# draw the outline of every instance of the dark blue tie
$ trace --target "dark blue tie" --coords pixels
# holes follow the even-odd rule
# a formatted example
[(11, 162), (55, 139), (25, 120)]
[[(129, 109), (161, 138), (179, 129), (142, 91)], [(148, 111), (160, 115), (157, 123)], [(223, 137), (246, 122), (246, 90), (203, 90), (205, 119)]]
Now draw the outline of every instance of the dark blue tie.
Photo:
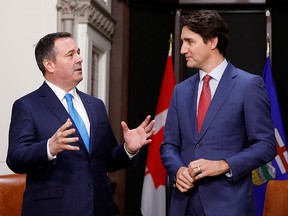
[(69, 93), (68, 92), (65, 96), (65, 98), (67, 102), (69, 113), (75, 124), (83, 140), (88, 151), (89, 153), (89, 141), (90, 143), (89, 135), (88, 133), (85, 125), (84, 122), (79, 114), (74, 107), (72, 100), (73, 96)]

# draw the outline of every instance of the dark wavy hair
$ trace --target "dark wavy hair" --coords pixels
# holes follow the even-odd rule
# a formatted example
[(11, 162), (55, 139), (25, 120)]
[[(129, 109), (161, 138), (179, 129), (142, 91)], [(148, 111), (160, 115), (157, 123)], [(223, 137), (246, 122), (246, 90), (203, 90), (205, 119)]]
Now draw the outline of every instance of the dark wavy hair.
[(216, 10), (206, 10), (201, 10), (195, 11), (184, 15), (181, 17), (180, 22), (183, 26), (187, 26), (190, 30), (200, 35), (205, 43), (210, 39), (217, 37), (218, 38), (218, 42), (217, 47), (220, 53), (225, 57), (230, 37), (230, 31), (228, 25), (224, 19), (218, 14)]
[(35, 48), (35, 56), (38, 67), (44, 76), (45, 74), (45, 68), (43, 64), (43, 62), (45, 59), (49, 59), (53, 61), (55, 61), (54, 43), (56, 39), (61, 38), (73, 38), (72, 34), (67, 32), (55, 32), (57, 33), (52, 33), (48, 34), (39, 40)]

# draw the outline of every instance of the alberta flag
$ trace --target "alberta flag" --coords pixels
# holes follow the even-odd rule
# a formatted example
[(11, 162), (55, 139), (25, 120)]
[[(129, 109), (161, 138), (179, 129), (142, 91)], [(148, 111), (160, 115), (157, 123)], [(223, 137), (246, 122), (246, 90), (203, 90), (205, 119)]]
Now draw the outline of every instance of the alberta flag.
[(270, 58), (268, 55), (262, 76), (266, 85), (266, 89), (270, 99), (271, 107), (272, 119), (274, 124), (275, 130), (276, 141), (277, 149), (277, 154), (274, 160), (267, 164), (257, 169), (252, 172), (253, 180), (255, 187), (254, 189), (255, 193), (255, 200), (256, 210), (257, 216), (262, 216), (263, 209), (264, 205), (265, 195), (267, 185), (267, 181), (271, 179), (288, 179), (288, 163), (287, 144), (283, 125), (281, 115), (277, 94), (275, 86), (273, 79), (271, 67), (270, 62)]
[(149, 145), (148, 150), (144, 180), (142, 192), (141, 209), (143, 216), (166, 216), (166, 171), (162, 163), (160, 155), (160, 145), (164, 139), (164, 126), (166, 119), (168, 109), (173, 90), (176, 83), (172, 64), (171, 47), (169, 53), (167, 60), (166, 66), (162, 82), (155, 115), (155, 125), (156, 131), (152, 137), (152, 141)]

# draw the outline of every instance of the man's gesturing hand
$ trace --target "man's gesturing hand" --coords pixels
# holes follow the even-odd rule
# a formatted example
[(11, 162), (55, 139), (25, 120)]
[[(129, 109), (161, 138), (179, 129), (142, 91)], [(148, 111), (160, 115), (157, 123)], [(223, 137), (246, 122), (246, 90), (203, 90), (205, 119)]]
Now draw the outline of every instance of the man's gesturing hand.
[(75, 133), (75, 128), (71, 128), (72, 124), (72, 121), (68, 118), (65, 124), (62, 125), (49, 140), (49, 149), (52, 156), (54, 156), (59, 153), (65, 150), (77, 150), (81, 149), (77, 146), (74, 146), (68, 144), (70, 143), (76, 142), (80, 139), (77, 137), (68, 137), (71, 135)]

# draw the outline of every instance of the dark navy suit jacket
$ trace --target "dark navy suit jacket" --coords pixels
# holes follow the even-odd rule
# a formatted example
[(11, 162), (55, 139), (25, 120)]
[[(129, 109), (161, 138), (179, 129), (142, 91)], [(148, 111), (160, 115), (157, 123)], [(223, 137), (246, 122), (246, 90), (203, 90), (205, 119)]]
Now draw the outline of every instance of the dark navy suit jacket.
[[(27, 180), (22, 211), (22, 216), (92, 216), (96, 215), (107, 216), (113, 215), (112, 189), (107, 174), (109, 172), (115, 171), (133, 164), (134, 158), (131, 162), (124, 149), (123, 145), (118, 145), (109, 122), (104, 104), (101, 100), (86, 94), (77, 90), (87, 112), (90, 122), (90, 154), (86, 149), (82, 139), (75, 143), (70, 144), (80, 146), (80, 151), (64, 151), (58, 154), (56, 159), (49, 161), (47, 155), (47, 141), (66, 121), (70, 116), (60, 101), (48, 85), (45, 82), (39, 89), (17, 100), (13, 105), (11, 122), (9, 134), (9, 146), (7, 158), (7, 163), (11, 170), (17, 173), (27, 173)], [(81, 137), (77, 131), (75, 136)]]
[[(263, 80), (260, 76), (251, 74), (236, 68), (229, 62), (220, 81), (204, 120), (200, 134), (198, 135), (196, 123), (197, 95), (199, 80), (199, 75), (197, 74), (187, 79), (175, 87), (169, 109), (165, 126), (164, 137), (164, 141), (161, 146), (161, 154), (163, 163), (171, 179), (173, 179), (178, 169), (182, 166), (186, 166), (192, 161), (202, 158), (210, 160), (220, 160), (225, 159), (230, 166), (233, 175), (230, 179), (224, 174), (220, 176), (203, 179), (196, 183), (204, 210), (206, 216), (250, 216), (255, 215), (253, 198), (253, 186), (251, 176), (251, 171), (273, 159), (276, 154), (276, 149), (274, 131), (274, 127), (271, 118), (269, 97), (266, 92)], [(170, 210), (170, 216), (184, 216), (190, 193), (181, 193), (175, 186), (172, 190), (172, 196)]]

